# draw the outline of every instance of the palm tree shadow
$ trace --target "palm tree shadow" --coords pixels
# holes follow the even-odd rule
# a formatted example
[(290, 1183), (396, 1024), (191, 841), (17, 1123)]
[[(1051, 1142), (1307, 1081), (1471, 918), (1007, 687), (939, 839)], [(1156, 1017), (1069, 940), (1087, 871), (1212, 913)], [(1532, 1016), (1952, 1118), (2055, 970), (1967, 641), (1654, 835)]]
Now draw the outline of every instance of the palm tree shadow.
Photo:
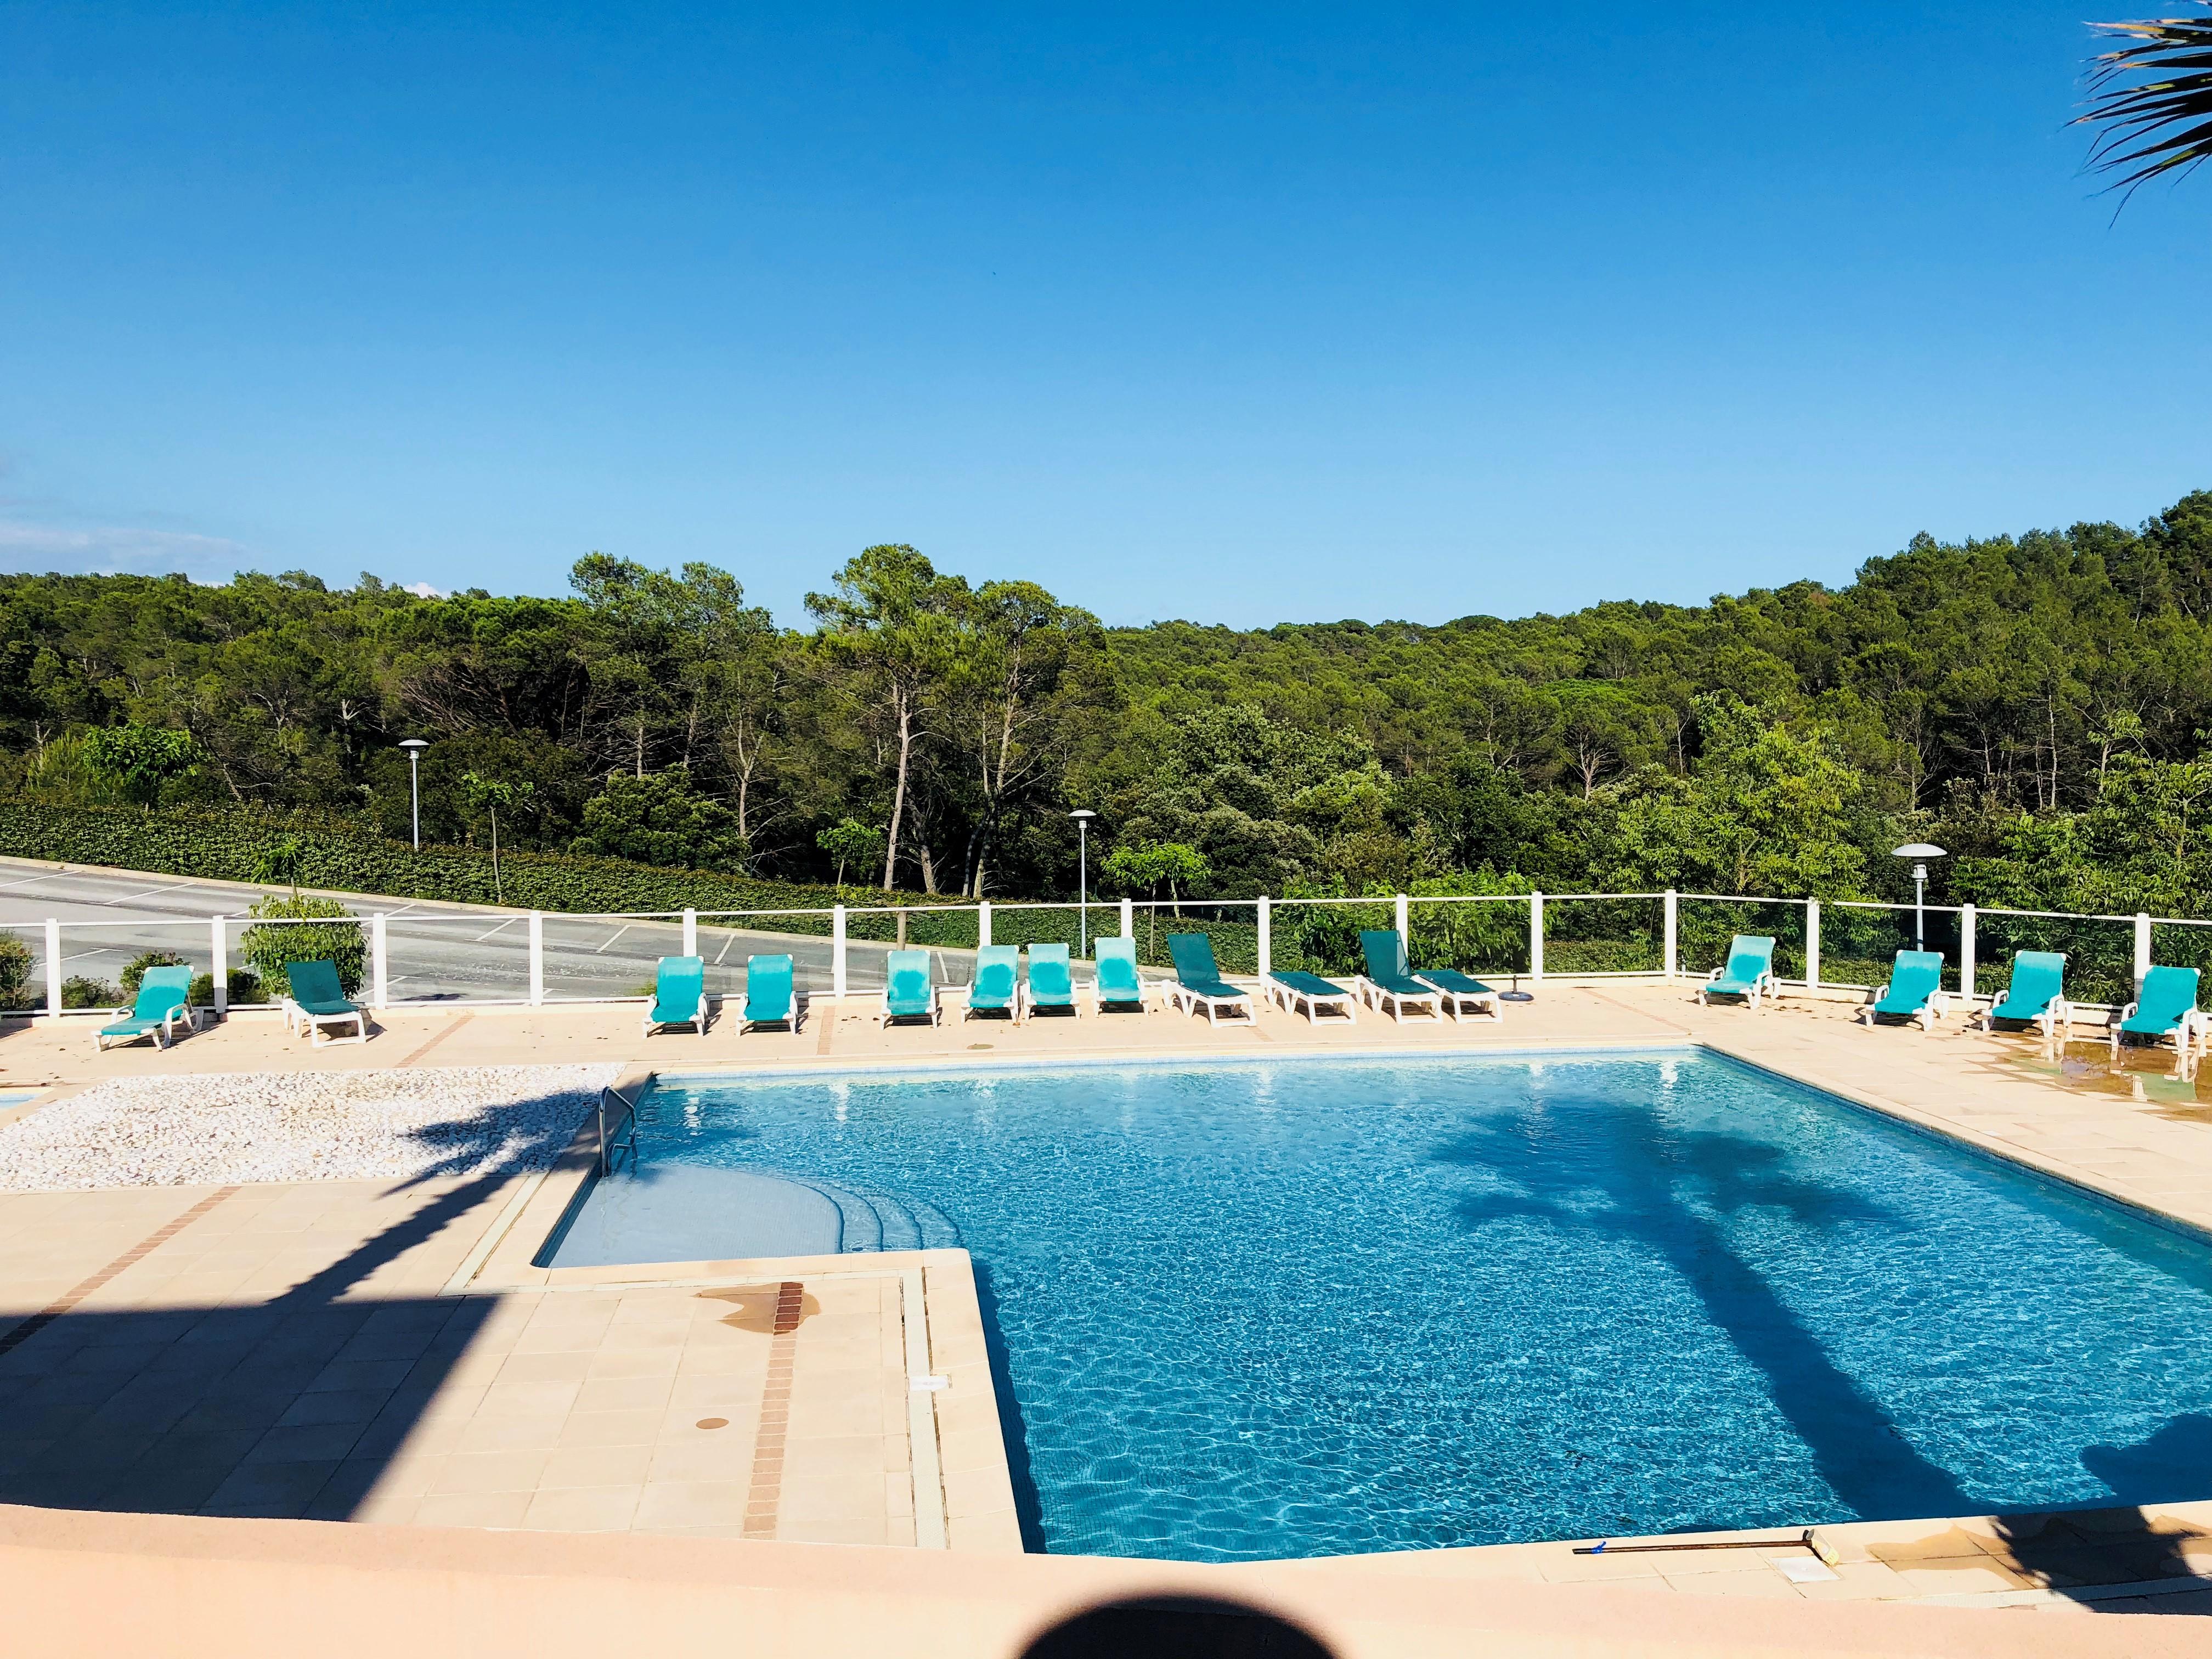
[[(1553, 1097), (1535, 1113), (1472, 1128), (1438, 1149), (1438, 1161), (1509, 1176), (1514, 1187), (1469, 1196), (1457, 1206), (1459, 1219), (1475, 1230), (1512, 1220), (1531, 1220), (1565, 1233), (1593, 1235), (1658, 1255), (1697, 1298), (1708, 1319), (1763, 1380), (1767, 1396), (1808, 1450), (1820, 1475), (1850, 1510), (1864, 1518), (1954, 1516), (1976, 1510), (1953, 1476), (1915, 1449), (1880, 1402), (1840, 1366), (1773, 1285), (1730, 1242), (1728, 1218), (1760, 1209), (1780, 1210), (1802, 1226), (1826, 1227), (1896, 1218), (1856, 1194), (1791, 1175), (1778, 1148), (1735, 1133), (1670, 1127), (1654, 1115), (1621, 1112), (1614, 1103)], [(1564, 1158), (1542, 1144), (1549, 1119), (1571, 1116), (1579, 1125), (1602, 1125), (1606, 1142), (1594, 1156)]]
[(478, 1334), (496, 1297), (423, 1293), (419, 1266), (394, 1283), (385, 1270), (489, 1203), (519, 1171), (566, 1148), (588, 1100), (566, 1093), (516, 1103), (418, 1133), (438, 1149), (425, 1170), (388, 1188), (387, 1197), (447, 1181), (392, 1223), (263, 1302), (0, 1316), (0, 1410), (10, 1429), (0, 1441), (0, 1502), (66, 1508), (339, 1520), (352, 1515), (373, 1492)]

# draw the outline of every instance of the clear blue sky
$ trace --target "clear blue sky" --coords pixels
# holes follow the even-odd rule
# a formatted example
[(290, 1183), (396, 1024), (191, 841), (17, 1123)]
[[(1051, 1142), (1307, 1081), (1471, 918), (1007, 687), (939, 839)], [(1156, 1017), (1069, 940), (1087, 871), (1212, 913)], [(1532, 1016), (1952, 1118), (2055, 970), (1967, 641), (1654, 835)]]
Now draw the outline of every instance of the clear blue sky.
[(786, 620), (850, 551), (900, 539), (969, 576), (1029, 575), (1115, 623), (1175, 616), (1241, 623), (1560, 611), (1609, 596), (1685, 600), (1809, 575), (1836, 582), (1923, 528), (1945, 538), (2151, 513), (2211, 477), (2212, 339), (2197, 320), (2212, 255), (2212, 179), (2143, 191), (2121, 216), (2079, 172), (2083, 6), (2051, 0), (1812, 7), (891, 7), (28, 5), (0, 2), (0, 568), (309, 571), (552, 592), (580, 551), (724, 564)]

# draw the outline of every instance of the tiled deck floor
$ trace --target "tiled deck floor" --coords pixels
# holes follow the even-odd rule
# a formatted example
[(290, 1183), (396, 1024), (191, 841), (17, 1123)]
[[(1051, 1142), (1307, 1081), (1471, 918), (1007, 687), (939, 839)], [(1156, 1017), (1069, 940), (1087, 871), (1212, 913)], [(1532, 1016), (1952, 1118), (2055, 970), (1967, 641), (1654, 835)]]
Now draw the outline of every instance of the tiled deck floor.
[[(890, 1273), (804, 1276), (796, 1327), (776, 1335), (775, 1280), (466, 1291), (457, 1279), (518, 1192), (513, 1177), (398, 1187), (383, 1182), (0, 1195), (0, 1501), (550, 1528), (702, 1531), (837, 1542), (912, 1543), (915, 1535), (898, 1286)], [(2069, 1087), (2022, 1041), (1855, 1027), (1840, 1003), (1788, 1000), (1767, 1013), (1697, 1007), (1682, 985), (1617, 982), (1599, 988), (1550, 983), (1500, 1025), (1395, 1025), (1377, 1017), (1322, 1030), (1272, 1009), (1249, 1030), (1164, 1016), (879, 1031), (860, 1009), (817, 1009), (799, 1033), (641, 1038), (630, 1009), (394, 1016), (368, 1046), (312, 1051), (267, 1022), (240, 1018), (160, 1054), (145, 1048), (94, 1054), (89, 1025), (9, 1025), (0, 1039), (0, 1085), (75, 1084), (127, 1073), (628, 1060), (672, 1069), (1003, 1054), (1506, 1048), (1694, 1036), (2130, 1199), (2212, 1227), (2212, 1121), (2148, 1060), (2136, 1073), (2152, 1090), (2103, 1077), (2100, 1048), (2076, 1048), (2093, 1075)], [(2145, 1513), (1821, 1528), (1840, 1559), (1834, 1578), (1794, 1583), (1778, 1565), (1802, 1551), (1581, 1557), (1557, 1544), (1304, 1563), (1305, 1571), (1632, 1581), (1695, 1594), (1863, 1597), (2197, 1613), (2212, 1599), (2212, 1507)], [(788, 1358), (787, 1406), (775, 1412), (776, 1343)], [(764, 1455), (763, 1430), (781, 1425), (781, 1456)]]

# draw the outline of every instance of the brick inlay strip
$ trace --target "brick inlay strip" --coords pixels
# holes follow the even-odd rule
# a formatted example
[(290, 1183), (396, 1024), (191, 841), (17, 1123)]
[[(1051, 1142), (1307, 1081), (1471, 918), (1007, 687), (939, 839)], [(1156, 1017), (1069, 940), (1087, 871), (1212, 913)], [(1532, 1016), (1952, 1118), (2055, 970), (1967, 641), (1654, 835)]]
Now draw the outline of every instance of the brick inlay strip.
[(27, 1318), (0, 1336), (0, 1355), (6, 1354), (74, 1309), (82, 1301), (241, 1189), (234, 1185), (221, 1188), (83, 1280), (46, 1308)]
[(413, 1064), (473, 1018), (473, 1013), (465, 1012), (450, 1018), (442, 1028), (411, 1052), (398, 1061), (398, 1067), (404, 1067)]
[(794, 1280), (780, 1283), (742, 1534), (745, 1538), (772, 1539), (775, 1534), (785, 1456), (796, 1331), (802, 1317), (803, 1285)]

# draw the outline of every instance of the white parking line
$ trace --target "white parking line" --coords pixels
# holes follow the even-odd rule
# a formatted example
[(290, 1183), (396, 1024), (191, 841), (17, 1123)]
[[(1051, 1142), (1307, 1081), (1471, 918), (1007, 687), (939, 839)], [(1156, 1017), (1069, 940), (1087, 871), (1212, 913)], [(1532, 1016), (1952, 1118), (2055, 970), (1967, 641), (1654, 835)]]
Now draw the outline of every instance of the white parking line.
[(118, 896), (100, 902), (106, 906), (112, 907), (157, 894), (196, 885), (194, 882), (185, 881)]
[(503, 922), (483, 934), (479, 935), (474, 942), (482, 942), (513, 926), (519, 918), (514, 918)]
[(721, 965), (724, 959), (738, 940), (738, 935), (733, 932), (727, 938), (722, 950), (716, 957), (714, 965), (718, 967)]
[(620, 938), (622, 934), (629, 930), (629, 923), (618, 928), (611, 936), (594, 951), (594, 954), (602, 953)]
[(0, 890), (3, 890), (32, 884), (57, 878), (59, 872), (51, 872), (17, 881), (0, 884)]

